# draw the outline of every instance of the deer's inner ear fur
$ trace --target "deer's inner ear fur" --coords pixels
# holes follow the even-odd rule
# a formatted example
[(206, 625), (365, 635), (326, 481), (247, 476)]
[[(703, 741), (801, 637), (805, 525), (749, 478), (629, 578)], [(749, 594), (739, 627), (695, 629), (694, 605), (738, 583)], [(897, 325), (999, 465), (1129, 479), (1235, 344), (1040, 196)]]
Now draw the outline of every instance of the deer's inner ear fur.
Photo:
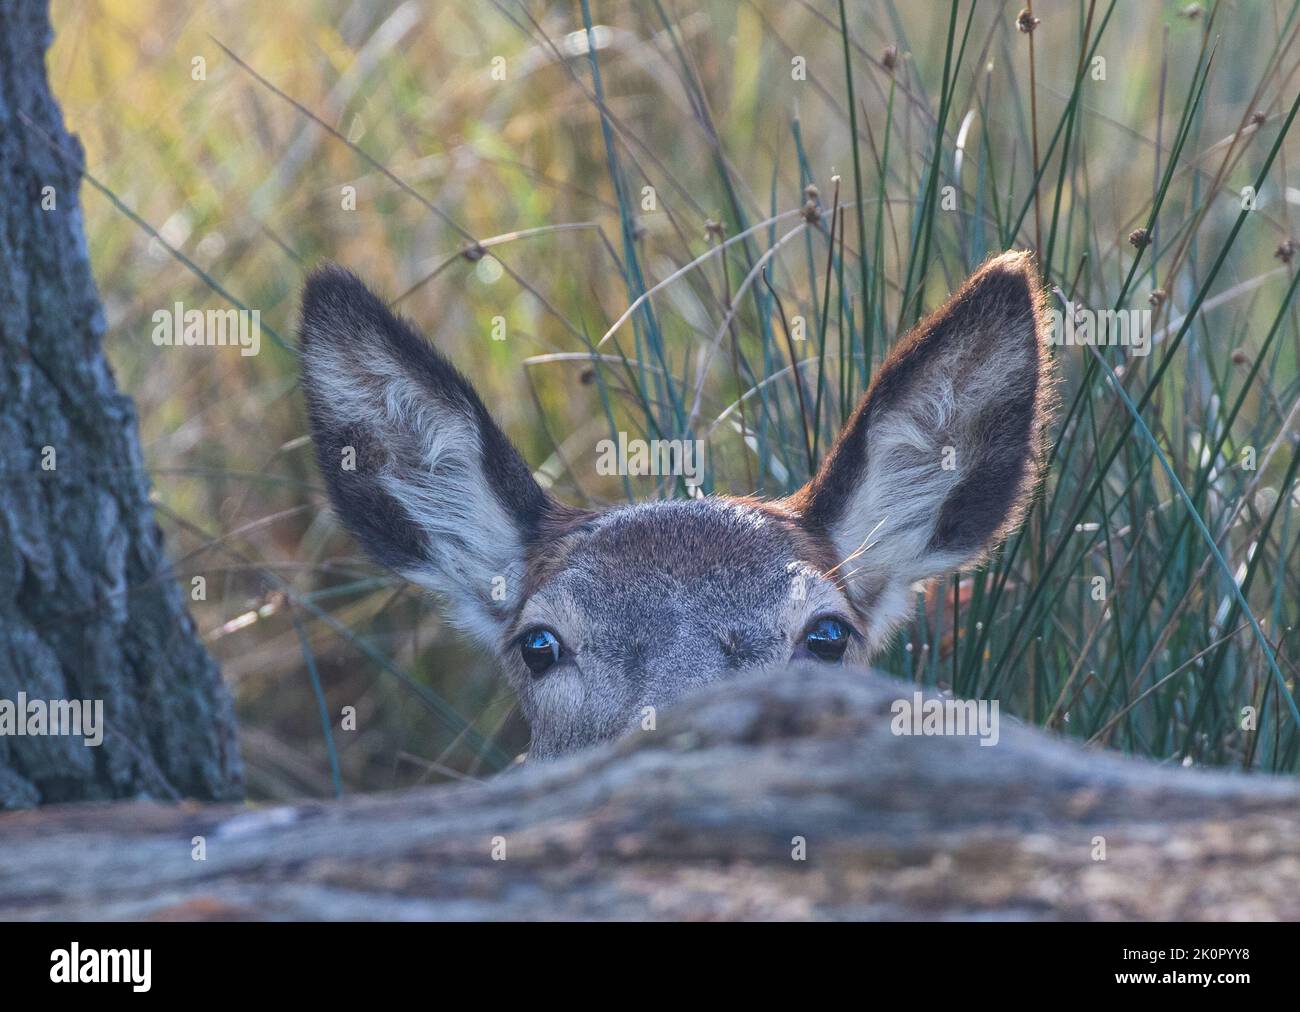
[(829, 538), (843, 563), (838, 574), (870, 621), (876, 638), (907, 609), (906, 587), (976, 561), (1020, 523), (1038, 475), (1041, 437), (1051, 393), (1046, 323), (1035, 267), (1028, 253), (1006, 253), (986, 263), (947, 302), (902, 340), (885, 362), (815, 477), (789, 501), (810, 528)]
[(539, 487), (523, 459), (492, 419), (469, 382), (349, 272), (330, 265), (312, 274), (304, 291), (301, 330), (302, 374), (319, 466), (337, 514), (374, 559), (446, 598), (450, 619), (494, 648), (522, 602), (528, 551), (565, 510)]

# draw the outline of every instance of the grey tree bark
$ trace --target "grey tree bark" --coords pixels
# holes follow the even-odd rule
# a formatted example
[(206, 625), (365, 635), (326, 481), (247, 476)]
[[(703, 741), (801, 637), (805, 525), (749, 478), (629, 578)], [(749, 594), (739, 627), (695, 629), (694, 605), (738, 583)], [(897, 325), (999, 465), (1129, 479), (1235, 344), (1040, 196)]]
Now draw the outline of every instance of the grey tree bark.
[(163, 540), (150, 507), (132, 402), (117, 389), (102, 349), (104, 320), (89, 264), (78, 197), (83, 151), (66, 129), (48, 83), (43, 58), (53, 35), (44, 0), (0, 0), (0, 343), (0, 700), (92, 699), (104, 701), (106, 732), (101, 747), (86, 747), (78, 737), (0, 735), (0, 809), (64, 801), (137, 797), (235, 799), (241, 792), (235, 723), (218, 668), (202, 648), (164, 555)]
[(910, 737), (893, 734), (891, 706), (914, 687), (877, 675), (813, 665), (713, 687), (659, 718), (659, 727), (564, 761), (508, 772), (488, 784), (418, 790), (386, 796), (251, 809), (226, 806), (72, 806), (0, 817), (0, 918), (321, 919), (775, 918), (1300, 919), (1300, 780), (1171, 768), (1084, 749), (1003, 717), (994, 747), (960, 736)]

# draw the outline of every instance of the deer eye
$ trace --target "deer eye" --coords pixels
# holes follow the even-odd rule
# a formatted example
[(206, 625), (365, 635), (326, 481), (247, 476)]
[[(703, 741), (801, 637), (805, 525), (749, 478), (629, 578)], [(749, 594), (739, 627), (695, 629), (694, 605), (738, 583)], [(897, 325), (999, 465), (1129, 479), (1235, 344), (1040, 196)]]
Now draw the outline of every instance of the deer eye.
[(847, 624), (840, 619), (832, 616), (827, 616), (815, 620), (805, 633), (804, 642), (810, 653), (820, 660), (831, 662), (842, 660), (851, 637), (851, 632)]
[(520, 640), (520, 652), (524, 662), (533, 674), (540, 675), (559, 661), (562, 651), (560, 640), (552, 630), (544, 627), (537, 627), (525, 633)]

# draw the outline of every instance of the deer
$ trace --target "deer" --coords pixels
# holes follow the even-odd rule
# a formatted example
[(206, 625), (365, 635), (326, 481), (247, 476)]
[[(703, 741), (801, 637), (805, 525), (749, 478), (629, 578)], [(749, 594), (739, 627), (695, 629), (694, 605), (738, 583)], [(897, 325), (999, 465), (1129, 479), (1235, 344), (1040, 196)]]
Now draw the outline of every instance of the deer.
[(1010, 251), (987, 260), (946, 301), (896, 342), (809, 481), (782, 499), (719, 495), (662, 499), (596, 508), (568, 505), (543, 488), (466, 377), (354, 274), (331, 263), (315, 269), (304, 286), (299, 333), (302, 379), (317, 459), (333, 510), (372, 559), (441, 599), (447, 620), (495, 656), (532, 732), (528, 760), (551, 760), (608, 740), (702, 686), (791, 662), (865, 667), (910, 611), (914, 588), (982, 561), (1022, 523), (1043, 471), (1044, 436), (1055, 403), (1045, 294), (1031, 253)]

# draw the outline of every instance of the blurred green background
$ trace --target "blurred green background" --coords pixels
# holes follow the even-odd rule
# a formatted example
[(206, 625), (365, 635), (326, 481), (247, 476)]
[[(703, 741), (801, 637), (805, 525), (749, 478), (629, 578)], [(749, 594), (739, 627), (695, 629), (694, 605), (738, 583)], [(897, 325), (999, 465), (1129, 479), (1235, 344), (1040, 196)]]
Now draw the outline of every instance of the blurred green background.
[[(1299, 87), (1296, 3), (1038, 2), (1033, 33), (1017, 30), (1021, 4), (847, 2), (824, 0), (611, 3), (581, 2), (164, 2), (160, 0), (55, 0), (50, 79), (102, 192), (83, 186), (86, 234), (108, 321), (107, 349), (122, 388), (137, 401), (147, 462), (180, 581), (207, 580), (192, 610), (236, 697), (252, 796), (319, 795), (489, 774), (526, 747), (527, 733), (493, 664), (440, 623), (436, 604), (365, 562), (327, 509), (306, 433), (293, 344), (299, 288), (311, 265), (332, 258), (366, 277), (461, 367), (544, 481), (575, 503), (682, 493), (680, 487), (596, 475), (595, 444), (614, 430), (709, 440), (708, 490), (782, 495), (807, 477), (809, 441), (823, 451), (888, 346), (991, 251), (1036, 248), (1048, 282), (1086, 306), (1152, 308), (1158, 341), (1149, 359), (1106, 349), (1251, 605), (1273, 662), (1159, 461), (1084, 348), (1059, 348), (1066, 418), (1056, 427), (1047, 491), (1013, 550), (933, 591), (880, 666), (918, 681), (1002, 699), (1005, 710), (1078, 736), (1165, 760), (1294, 770), (1300, 761), (1293, 707), (1297, 608), (1295, 436), (1299, 334), (1286, 242), (1295, 232), (1297, 138), (1284, 132)], [(153, 346), (151, 314), (170, 307), (225, 308), (234, 303), (262, 311), (262, 352)], [(638, 294), (680, 272), (606, 342), (590, 351)], [(1267, 170), (1253, 210), (1243, 215), (1241, 193)], [(792, 349), (806, 385), (802, 412), (789, 365)], [(1129, 240), (1158, 210), (1147, 248)], [(785, 339), (794, 316), (807, 324), (803, 342)], [(1247, 445), (1266, 466), (1253, 472), (1240, 466)], [(339, 726), (345, 706), (357, 707), (357, 730)]]

